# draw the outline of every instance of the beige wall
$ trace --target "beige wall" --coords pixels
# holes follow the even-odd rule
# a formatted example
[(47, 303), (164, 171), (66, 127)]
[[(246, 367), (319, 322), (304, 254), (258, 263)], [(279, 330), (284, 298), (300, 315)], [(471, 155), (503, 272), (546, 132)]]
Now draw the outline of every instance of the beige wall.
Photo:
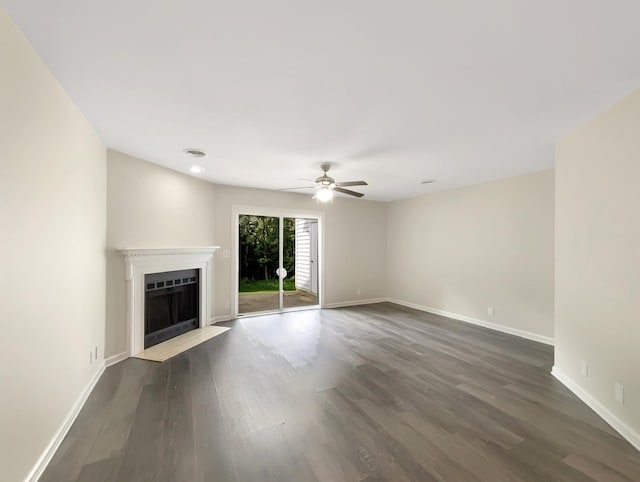
[[(35, 465), (101, 364), (104, 345), (106, 192), (105, 148), (98, 137), (4, 11), (0, 8), (0, 220), (0, 320), (2, 324), (0, 382), (2, 388), (0, 418), (0, 479), (10, 481), (23, 480)], [(89, 353), (97, 345), (98, 360), (90, 363)]]
[[(390, 297), (414, 304), (460, 315), (545, 337), (553, 337), (553, 283), (554, 171), (550, 170), (390, 203), (388, 211), (388, 245), (387, 292)], [(488, 316), (488, 306), (494, 307), (494, 316)]]
[[(556, 237), (556, 368), (636, 432), (636, 442), (640, 442), (640, 224), (638, 212), (640, 205), (640, 89), (633, 93), (561, 141), (557, 146)], [(624, 384), (626, 399), (624, 406), (614, 401), (614, 382)], [(589, 367), (587, 380), (580, 375), (580, 360), (588, 361)]]
[(109, 149), (107, 168), (107, 272), (106, 351), (108, 356), (125, 352), (126, 336), (126, 289), (123, 258), (117, 250), (125, 248), (150, 248), (210, 246), (215, 244), (215, 185), (149, 163)]
[(216, 185), (113, 151), (108, 152), (108, 232), (107, 299), (107, 356), (125, 352), (126, 329), (124, 266), (116, 250), (126, 247), (167, 247), (209, 245), (218, 245), (222, 248), (214, 254), (213, 298), (214, 302), (212, 317), (229, 316), (233, 298), (231, 270), (233, 257), (223, 258), (223, 250), (232, 250), (232, 206), (250, 206), (309, 212), (324, 212), (325, 231), (325, 304), (380, 298), (384, 296), (386, 272), (386, 205), (382, 203), (338, 198), (331, 204), (318, 204), (308, 195)]

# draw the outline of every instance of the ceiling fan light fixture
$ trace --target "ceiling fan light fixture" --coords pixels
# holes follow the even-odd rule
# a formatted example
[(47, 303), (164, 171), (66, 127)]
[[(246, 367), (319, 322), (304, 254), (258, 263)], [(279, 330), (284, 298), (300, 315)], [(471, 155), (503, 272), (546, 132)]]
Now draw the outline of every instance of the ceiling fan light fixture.
[(358, 198), (364, 197), (364, 194), (350, 189), (346, 189), (345, 187), (357, 186), (366, 186), (369, 184), (363, 180), (353, 181), (344, 181), (338, 182), (333, 178), (326, 174), (330, 167), (330, 164), (322, 164), (323, 175), (314, 180), (308, 179), (299, 179), (315, 184), (311, 186), (304, 186), (280, 189), (285, 191), (289, 190), (315, 188), (316, 192), (312, 199), (322, 202), (327, 202), (333, 199), (334, 191), (339, 193)]
[(318, 201), (323, 202), (327, 202), (333, 199), (333, 192), (329, 187), (325, 188), (319, 189), (315, 196)]

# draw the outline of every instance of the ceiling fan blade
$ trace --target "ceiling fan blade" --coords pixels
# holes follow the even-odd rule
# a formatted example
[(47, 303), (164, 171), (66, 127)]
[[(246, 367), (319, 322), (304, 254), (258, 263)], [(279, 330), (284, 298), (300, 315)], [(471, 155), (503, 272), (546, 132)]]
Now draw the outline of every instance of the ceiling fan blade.
[(364, 194), (362, 193), (357, 192), (339, 187), (334, 187), (333, 189), (334, 191), (353, 196), (360, 198), (364, 196)]
[(279, 189), (279, 191), (283, 191), (301, 189), (314, 189), (317, 187), (313, 186), (299, 186), (297, 187), (283, 188)]
[(364, 186), (368, 185), (367, 182), (363, 181), (348, 181), (346, 182), (338, 182), (337, 181), (336, 186), (340, 187), (355, 186)]
[(314, 183), (315, 183), (315, 181), (310, 179), (302, 178), (298, 178), (298, 180), (303, 181)]

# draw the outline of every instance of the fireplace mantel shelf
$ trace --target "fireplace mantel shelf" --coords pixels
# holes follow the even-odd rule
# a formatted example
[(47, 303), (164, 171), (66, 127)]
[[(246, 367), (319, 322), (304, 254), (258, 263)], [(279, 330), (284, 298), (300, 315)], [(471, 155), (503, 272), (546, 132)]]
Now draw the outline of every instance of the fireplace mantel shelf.
[(217, 246), (207, 246), (205, 247), (193, 247), (171, 248), (126, 248), (119, 251), (126, 257), (136, 257), (159, 256), (174, 256), (196, 254), (209, 254), (220, 248)]

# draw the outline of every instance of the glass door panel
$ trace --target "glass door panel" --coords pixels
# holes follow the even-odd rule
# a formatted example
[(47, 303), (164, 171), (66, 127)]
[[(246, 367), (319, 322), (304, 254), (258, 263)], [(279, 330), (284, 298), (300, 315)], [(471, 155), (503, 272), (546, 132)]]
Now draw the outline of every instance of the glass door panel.
[(247, 215), (241, 214), (239, 218), (238, 225), (239, 242), (238, 246), (239, 260), (238, 313), (243, 314), (279, 310), (281, 306), (280, 299), (280, 281), (278, 275), (278, 268), (280, 264), (280, 217)]
[(298, 218), (283, 218), (283, 264), (286, 275), (283, 280), (283, 308), (292, 308), (318, 305), (318, 219)]

